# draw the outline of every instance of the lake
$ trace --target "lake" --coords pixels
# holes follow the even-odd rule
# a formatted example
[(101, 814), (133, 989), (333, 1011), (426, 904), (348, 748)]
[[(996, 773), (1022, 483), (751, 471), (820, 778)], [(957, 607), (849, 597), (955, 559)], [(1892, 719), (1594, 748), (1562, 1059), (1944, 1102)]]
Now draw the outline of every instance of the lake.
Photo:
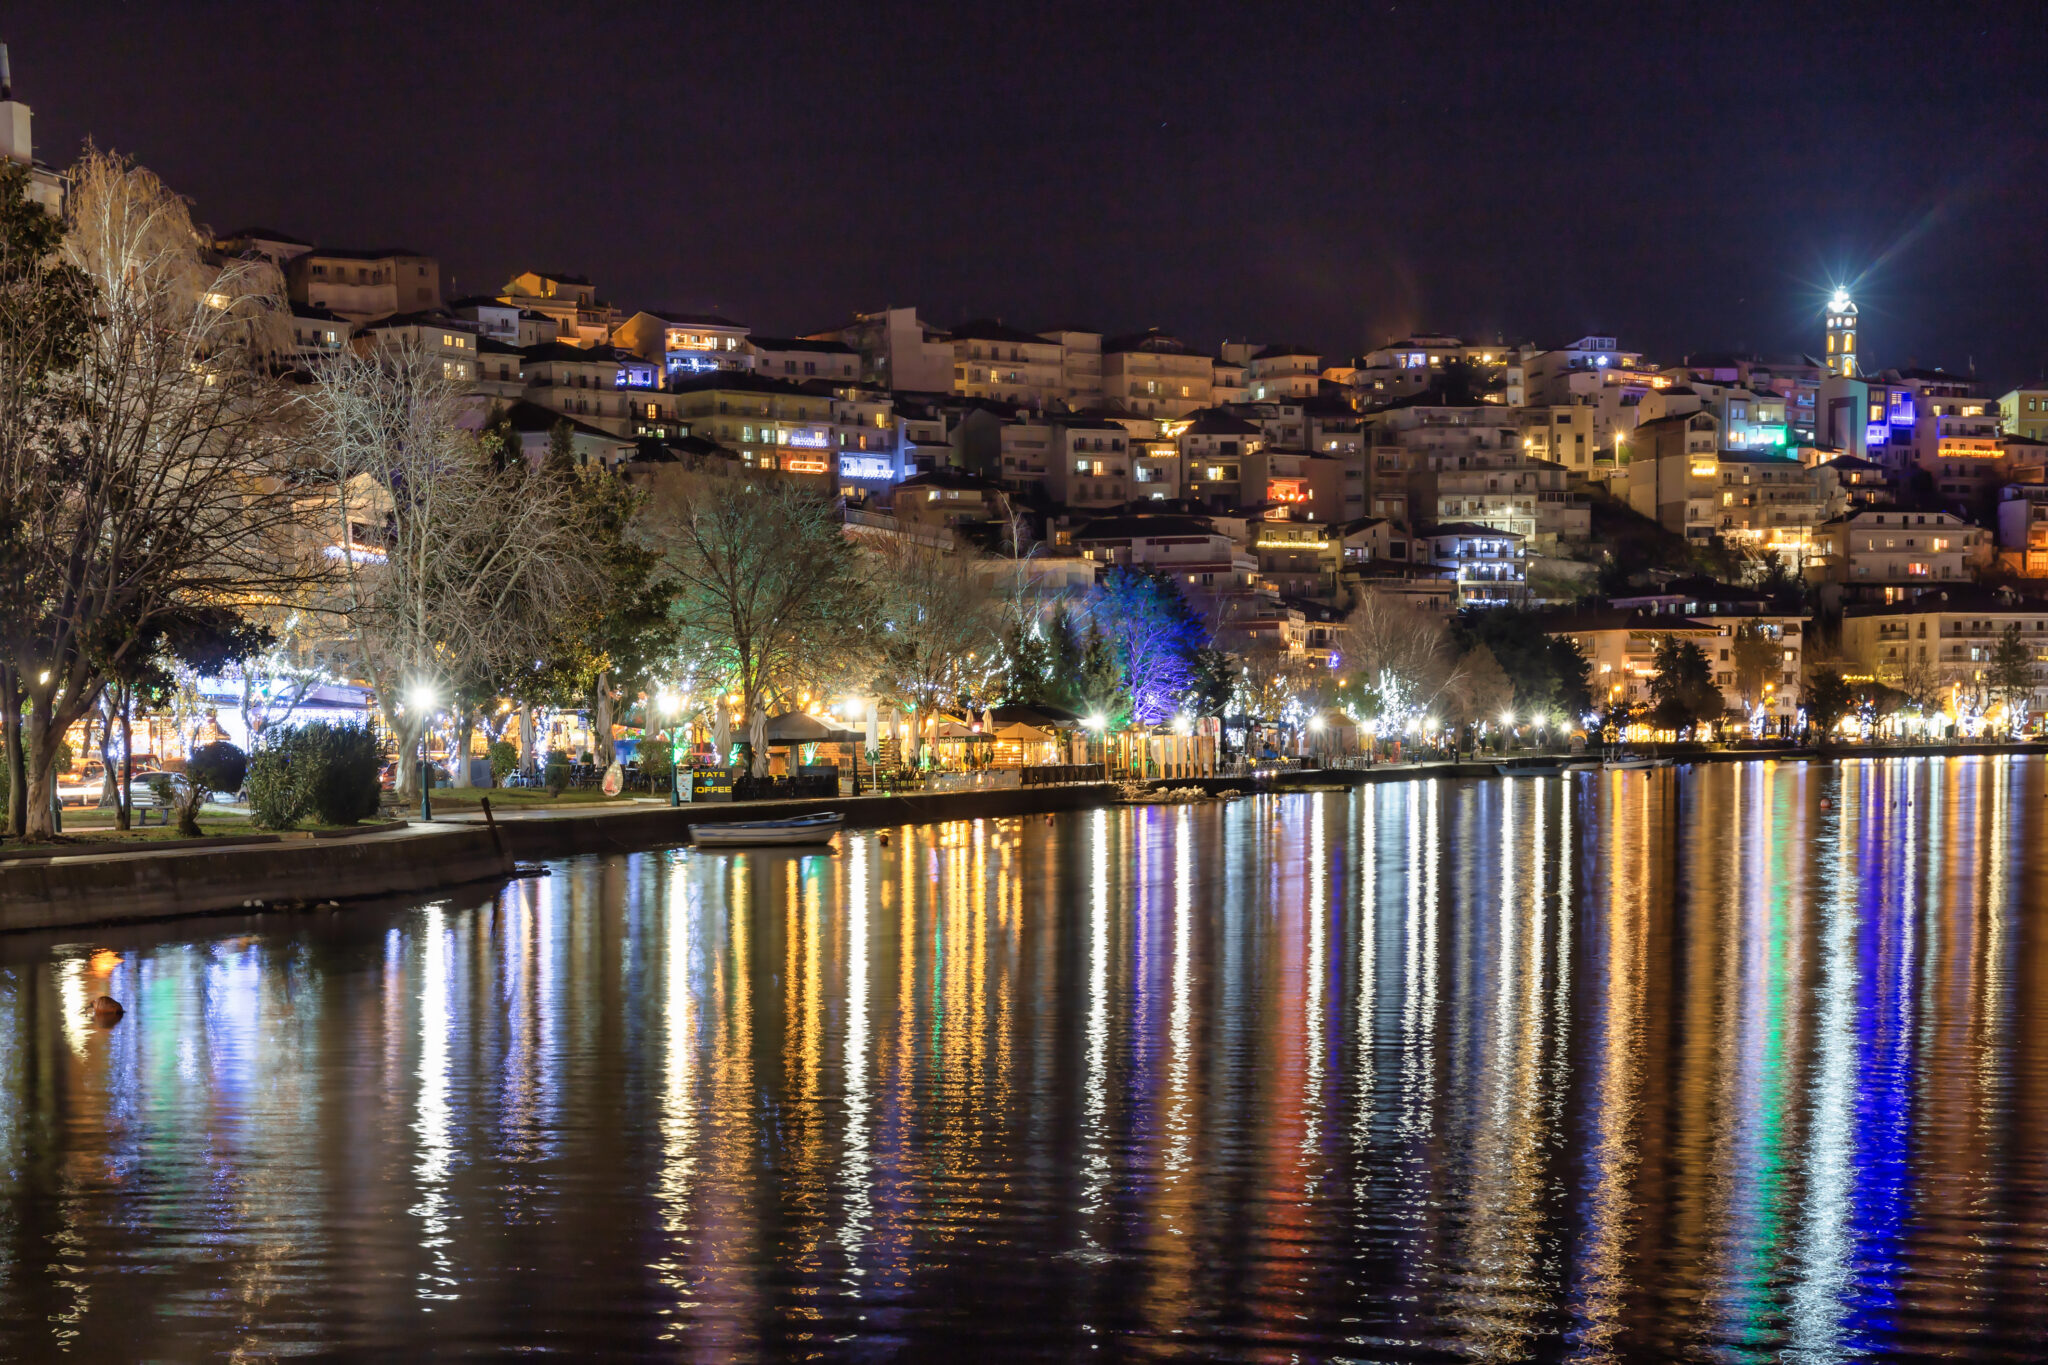
[[(1740, 764), (1541, 778), (1400, 781), (1363, 789), (843, 834), (836, 854), (653, 852), (555, 863), (550, 876), (436, 902), (0, 938), (0, 1359), (561, 1354), (564, 1358), (1851, 1359), (1921, 1355), (2038, 1358), (2048, 1318), (2048, 763), (1994, 757)], [(101, 992), (129, 1007), (111, 1028), (87, 1012)]]

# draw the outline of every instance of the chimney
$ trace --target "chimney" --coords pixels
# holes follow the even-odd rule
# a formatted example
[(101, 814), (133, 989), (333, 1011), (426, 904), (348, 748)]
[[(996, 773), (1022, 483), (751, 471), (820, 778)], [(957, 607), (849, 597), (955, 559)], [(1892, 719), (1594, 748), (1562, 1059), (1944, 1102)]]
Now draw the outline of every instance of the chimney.
[(7, 45), (0, 42), (0, 102), (12, 100), (11, 77)]

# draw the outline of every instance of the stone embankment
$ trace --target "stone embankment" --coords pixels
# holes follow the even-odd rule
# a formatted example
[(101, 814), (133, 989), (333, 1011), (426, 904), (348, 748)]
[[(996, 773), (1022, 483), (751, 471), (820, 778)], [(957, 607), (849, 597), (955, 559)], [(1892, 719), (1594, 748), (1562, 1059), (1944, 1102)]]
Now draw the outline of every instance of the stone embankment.
[[(796, 811), (838, 811), (849, 828), (873, 828), (954, 820), (1003, 818), (1100, 807), (1121, 799), (1120, 787), (1108, 783), (879, 795), (802, 801), (666, 806), (643, 801), (598, 807), (500, 813), (493, 828), (476, 814), (337, 838), (283, 840), (97, 852), (81, 845), (0, 860), (0, 932), (380, 897), (419, 895), (512, 877), (518, 862), (682, 844), (692, 824), (785, 816)], [(1484, 778), (1496, 775), (1491, 760), (1267, 772), (1249, 776), (1168, 779), (1151, 785), (1174, 789), (1200, 788), (1207, 795), (1363, 786), (1421, 778)], [(1666, 750), (1681, 763), (1760, 760), (1860, 759), (2042, 753), (2039, 743), (1955, 746), (1848, 747), (1838, 750)]]

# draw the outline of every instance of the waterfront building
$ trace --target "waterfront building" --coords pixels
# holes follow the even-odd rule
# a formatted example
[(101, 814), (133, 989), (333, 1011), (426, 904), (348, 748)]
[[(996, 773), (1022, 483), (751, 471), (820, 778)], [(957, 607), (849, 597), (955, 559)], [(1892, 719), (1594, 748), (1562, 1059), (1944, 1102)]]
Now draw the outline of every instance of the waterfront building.
[(2036, 682), (2031, 705), (2037, 715), (2048, 700), (2043, 684), (2048, 678), (2040, 664), (2048, 661), (2048, 603), (2014, 594), (1952, 585), (1908, 600), (1847, 606), (1842, 614), (1842, 648), (1845, 657), (1880, 682), (1915, 693), (1938, 694), (1946, 714), (1958, 718), (1990, 711), (1993, 699), (1988, 695), (1993, 653), (2008, 628), (2016, 626), (2035, 663)]

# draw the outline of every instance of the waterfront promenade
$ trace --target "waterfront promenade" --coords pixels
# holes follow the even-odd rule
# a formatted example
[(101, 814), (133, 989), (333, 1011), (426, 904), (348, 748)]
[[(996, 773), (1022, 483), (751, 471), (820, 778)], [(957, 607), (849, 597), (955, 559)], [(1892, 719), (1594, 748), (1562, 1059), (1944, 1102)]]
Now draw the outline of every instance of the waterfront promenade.
[[(512, 877), (520, 863), (582, 854), (632, 851), (684, 843), (691, 825), (819, 810), (842, 813), (848, 828), (873, 828), (1056, 813), (1111, 804), (1123, 795), (1117, 783), (1095, 782), (1033, 787), (1007, 787), (678, 806), (647, 797), (494, 811), (490, 820), (479, 810), (447, 811), (432, 822), (394, 821), (355, 832), (273, 835), (258, 833), (194, 842), (153, 843), (112, 849), (81, 842), (0, 855), (0, 933), (257, 908), (286, 908), (426, 892)], [(1262, 771), (1246, 776), (1155, 780), (1149, 786), (1266, 792), (1439, 778), (1495, 777), (1494, 758)], [(2039, 744), (1851, 746), (1835, 750), (1694, 750), (1671, 755), (1683, 762), (1850, 761), (1912, 757), (1972, 757), (2043, 752)]]

